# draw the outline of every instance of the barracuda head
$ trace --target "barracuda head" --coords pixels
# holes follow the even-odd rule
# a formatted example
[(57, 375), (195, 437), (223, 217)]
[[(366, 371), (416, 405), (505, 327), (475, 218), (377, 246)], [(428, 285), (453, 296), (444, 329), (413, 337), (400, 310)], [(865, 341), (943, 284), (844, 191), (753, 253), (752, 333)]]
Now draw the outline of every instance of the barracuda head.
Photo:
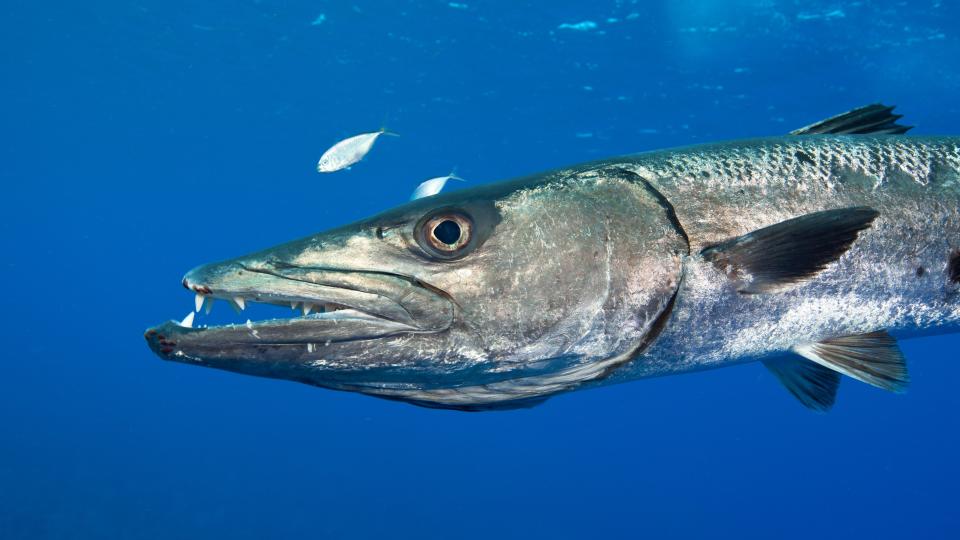
[(305, 306), (322, 312), (304, 316), (206, 328), (193, 328), (170, 322), (147, 331), (148, 344), (162, 358), (255, 375), (293, 380), (323, 387), (361, 392), (423, 405), (472, 410), (521, 406), (601, 377), (636, 354), (654, 336), (678, 286), (680, 258), (687, 248), (662, 201), (630, 172), (591, 170), (563, 172), (421, 199), (369, 219), (243, 257), (194, 269), (185, 276), (183, 285), (207, 299)]

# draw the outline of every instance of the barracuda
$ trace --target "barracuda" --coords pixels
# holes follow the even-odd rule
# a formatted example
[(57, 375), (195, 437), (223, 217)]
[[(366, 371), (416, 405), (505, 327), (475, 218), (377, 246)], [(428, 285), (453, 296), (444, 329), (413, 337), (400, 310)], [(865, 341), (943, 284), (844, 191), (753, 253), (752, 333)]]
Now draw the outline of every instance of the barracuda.
[(356, 223), (236, 259), (195, 268), (182, 281), (199, 296), (198, 305), (222, 298), (243, 308), (248, 301), (299, 306), (305, 316), (207, 328), (169, 322), (146, 331), (147, 342), (160, 358), (443, 408), (482, 410), (530, 406), (563, 391), (756, 361), (763, 363), (803, 405), (819, 411), (833, 406), (841, 374), (891, 391), (903, 391), (909, 379), (896, 339), (957, 331), (960, 310), (960, 137), (907, 137), (891, 107), (872, 104), (782, 136), (643, 153), (420, 199)]

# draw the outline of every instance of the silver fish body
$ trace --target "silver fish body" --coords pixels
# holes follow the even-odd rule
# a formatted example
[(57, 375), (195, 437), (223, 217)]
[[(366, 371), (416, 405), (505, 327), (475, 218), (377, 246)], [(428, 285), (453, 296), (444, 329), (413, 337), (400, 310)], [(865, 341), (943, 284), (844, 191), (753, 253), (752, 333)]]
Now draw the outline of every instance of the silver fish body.
[(435, 195), (443, 190), (444, 187), (448, 181), (453, 180), (463, 181), (463, 179), (458, 177), (451, 173), (451, 174), (444, 176), (431, 178), (420, 183), (411, 195), (410, 200), (414, 200)]
[[(799, 135), (707, 145), (626, 156), (416, 200), (379, 215), (346, 226), (243, 257), (194, 269), (184, 279), (184, 286), (208, 298), (237, 298), (279, 304), (328, 305), (326, 314), (205, 329), (166, 323), (148, 331), (146, 340), (162, 358), (438, 407), (477, 410), (529, 406), (562, 391), (762, 360), (805, 405), (822, 410), (832, 405), (839, 372), (890, 389), (901, 389), (907, 379), (894, 339), (959, 330), (960, 314), (960, 138), (816, 134)], [(779, 268), (764, 257), (767, 252), (802, 268)], [(797, 257), (778, 247), (776, 241), (798, 244)], [(804, 248), (821, 259), (803, 265)]]
[(317, 164), (317, 171), (321, 173), (329, 173), (348, 168), (364, 159), (380, 136), (390, 132), (378, 131), (353, 136), (338, 142), (324, 152)]
[[(837, 335), (849, 335), (885, 329), (902, 338), (957, 331), (960, 320), (960, 287), (949, 278), (950, 265), (960, 246), (960, 137), (858, 136), (788, 137), (703, 146), (679, 151), (655, 152), (626, 160), (622, 166), (647, 179), (671, 204), (690, 242), (691, 255), (685, 262), (684, 277), (670, 323), (644, 357), (612, 377), (619, 380), (709, 368), (781, 354), (799, 343), (812, 343)], [(732, 288), (727, 276), (695, 254), (705, 247), (798, 216), (828, 209), (863, 206), (877, 209), (879, 216), (846, 253), (811, 281), (773, 295), (742, 295)]]

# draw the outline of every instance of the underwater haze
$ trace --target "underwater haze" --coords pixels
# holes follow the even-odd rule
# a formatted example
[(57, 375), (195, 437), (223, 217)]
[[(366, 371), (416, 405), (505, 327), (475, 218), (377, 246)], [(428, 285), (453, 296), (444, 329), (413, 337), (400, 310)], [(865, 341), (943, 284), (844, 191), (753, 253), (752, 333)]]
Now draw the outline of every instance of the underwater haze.
[[(960, 5), (954, 1), (640, 0), (551, 1), (97, 0), (87, 2), (4, 0), (0, 20), (0, 180), (0, 278), (4, 287), (0, 387), (0, 539), (525, 538), (960, 538), (959, 334), (902, 341), (912, 380), (908, 393), (898, 396), (846, 378), (832, 412), (817, 415), (801, 406), (759, 363), (562, 394), (533, 409), (479, 413), (433, 410), (352, 394), (162, 361), (145, 346), (145, 328), (192, 311), (194, 298), (179, 282), (187, 270), (332, 228), (404, 203), (421, 180), (457, 172), (447, 191), (611, 156), (703, 142), (779, 134), (870, 102), (895, 104), (914, 134), (960, 135)], [(384, 127), (401, 135), (380, 140), (364, 161), (334, 174), (317, 174), (317, 158), (338, 139)], [(222, 302), (215, 316), (233, 316)]]

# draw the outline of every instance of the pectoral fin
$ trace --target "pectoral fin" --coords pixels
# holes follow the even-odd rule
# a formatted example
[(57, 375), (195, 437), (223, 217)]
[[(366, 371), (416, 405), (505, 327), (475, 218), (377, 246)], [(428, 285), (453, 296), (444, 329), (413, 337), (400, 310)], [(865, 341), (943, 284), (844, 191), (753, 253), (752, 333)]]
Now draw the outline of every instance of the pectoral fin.
[(856, 379), (889, 391), (898, 392), (904, 391), (909, 382), (905, 360), (894, 338), (885, 331), (832, 338), (816, 343), (793, 346), (793, 351), (811, 361)]
[(840, 380), (840, 375), (831, 369), (801, 358), (790, 357), (764, 361), (763, 363), (798, 400), (806, 407), (821, 412), (829, 410), (834, 404)]
[(903, 115), (893, 114), (894, 106), (886, 106), (882, 104), (871, 104), (832, 117), (799, 129), (792, 131), (790, 135), (837, 134), (864, 135), (889, 134), (904, 134), (913, 127), (896, 124)]
[(859, 232), (869, 227), (879, 214), (876, 210), (866, 207), (854, 207), (813, 213), (779, 223), (704, 249), (700, 254), (732, 279), (738, 280), (738, 292), (749, 294), (775, 292), (786, 287), (811, 278), (847, 251), (858, 236)]

